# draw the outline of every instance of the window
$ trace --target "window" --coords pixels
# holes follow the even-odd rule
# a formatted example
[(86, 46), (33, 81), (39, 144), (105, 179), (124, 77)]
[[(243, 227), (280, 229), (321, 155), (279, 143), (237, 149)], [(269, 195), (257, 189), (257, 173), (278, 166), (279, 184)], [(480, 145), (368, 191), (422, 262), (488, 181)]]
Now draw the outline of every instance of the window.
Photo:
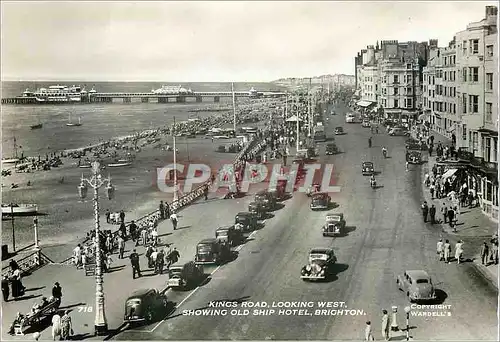
[(462, 44), (462, 54), (465, 55), (466, 55), (467, 51), (467, 41), (463, 41)]
[(412, 82), (412, 75), (407, 75), (407, 82), (410, 83)]
[(433, 75), (432, 81), (432, 85), (435, 85), (435, 78)]
[(395, 83), (399, 83), (399, 80), (398, 75), (394, 75), (393, 78), (393, 82)]
[(486, 53), (487, 57), (493, 57), (494, 52), (493, 51), (493, 45), (487, 45), (486, 48)]
[(375, 91), (378, 91), (378, 84), (375, 84)]
[(472, 54), (478, 54), (479, 52), (479, 40), (477, 39), (472, 39), (474, 40), (470, 40), (469, 47), (469, 52)]
[(469, 95), (469, 112), (472, 113), (478, 113), (478, 108), (479, 96), (477, 95)]
[(447, 112), (448, 111), (447, 102), (444, 102), (444, 111)]
[(462, 94), (462, 103), (463, 113), (466, 114), (467, 112), (467, 94)]
[(491, 162), (497, 162), (497, 146), (498, 140), (497, 138), (493, 138), (493, 144), (492, 142), (493, 151), (491, 157)]
[(445, 71), (444, 74), (444, 80), (446, 81), (447, 80), (447, 76), (448, 72)]
[(462, 139), (463, 141), (467, 141), (467, 128), (466, 124), (463, 124), (462, 127)]
[(484, 148), (483, 157), (486, 162), (489, 162), (491, 158), (491, 139), (488, 137), (486, 137), (484, 143)]
[(395, 99), (394, 102), (394, 108), (399, 108), (399, 104), (397, 99)]
[(487, 73), (486, 76), (487, 90), (493, 90), (493, 73)]
[(447, 91), (448, 87), (444, 87), (444, 96), (447, 96), (448, 95)]
[(486, 102), (485, 117), (485, 121), (490, 122), (492, 122), (492, 103)]
[(387, 88), (383, 88), (383, 95), (387, 95)]
[(454, 55), (452, 59), (453, 60), (452, 64), (454, 65), (456, 62), (456, 56)]
[(478, 82), (479, 71), (479, 67), (469, 67), (469, 81), (472, 82)]
[(413, 106), (413, 102), (411, 98), (407, 98), (409, 99), (406, 99), (406, 108), (412, 108)]
[(473, 132), (472, 141), (473, 152), (476, 153), (474, 152), (478, 151), (478, 132)]
[(411, 87), (407, 87), (406, 90), (408, 95), (412, 95), (413, 91), (412, 93), (412, 88)]
[(407, 64), (406, 67), (407, 69), (411, 69), (411, 64)]
[(394, 95), (398, 95), (399, 93), (398, 94), (398, 89), (396, 86), (394, 89)]
[(467, 80), (467, 69), (465, 66), (462, 71), (462, 78), (463, 82), (466, 82)]

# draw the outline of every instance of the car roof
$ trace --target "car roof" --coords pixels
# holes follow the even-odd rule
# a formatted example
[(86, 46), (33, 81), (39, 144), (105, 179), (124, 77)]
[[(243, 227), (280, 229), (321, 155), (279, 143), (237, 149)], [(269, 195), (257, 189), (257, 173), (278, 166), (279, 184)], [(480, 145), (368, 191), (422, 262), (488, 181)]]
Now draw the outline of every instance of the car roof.
[(152, 291), (156, 291), (155, 289), (149, 288), (142, 288), (144, 289), (139, 289), (134, 291), (128, 298), (129, 299), (137, 298), (142, 297), (146, 294)]
[(207, 244), (216, 243), (218, 240), (214, 238), (207, 238), (202, 240), (197, 244)]
[(169, 269), (177, 268), (181, 268), (180, 269), (184, 267), (184, 265), (194, 262), (191, 260), (180, 260), (182, 261), (178, 261), (170, 266)]
[(249, 212), (240, 212), (235, 216), (253, 216), (253, 214)]
[(316, 193), (312, 194), (312, 197), (326, 197), (328, 194), (324, 192), (318, 192), (320, 193)]
[(345, 215), (342, 213), (328, 213), (327, 212), (326, 217), (331, 216), (339, 216), (343, 217)]
[(373, 162), (366, 162), (366, 161), (361, 164), (365, 165), (373, 165)]
[(229, 230), (234, 228), (234, 226), (226, 225), (228, 226), (222, 226), (218, 227), (216, 231), (225, 230)]
[(416, 279), (426, 279), (430, 278), (430, 277), (426, 271), (422, 270), (407, 270), (406, 272), (411, 278)]
[(326, 254), (330, 252), (333, 252), (333, 249), (329, 248), (314, 248), (310, 250), (309, 254)]
[(343, 129), (343, 127), (342, 126), (339, 126), (335, 127), (335, 129)]

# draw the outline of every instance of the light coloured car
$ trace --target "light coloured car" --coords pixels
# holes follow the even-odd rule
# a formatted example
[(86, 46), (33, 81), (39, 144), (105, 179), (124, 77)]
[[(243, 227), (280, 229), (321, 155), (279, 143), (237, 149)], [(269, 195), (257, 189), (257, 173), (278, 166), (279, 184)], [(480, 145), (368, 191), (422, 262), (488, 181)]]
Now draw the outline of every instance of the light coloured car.
[(431, 278), (426, 271), (422, 270), (406, 270), (403, 274), (398, 276), (397, 281), (398, 288), (404, 292), (407, 296), (410, 302), (427, 301), (431, 301), (436, 299), (436, 295), (434, 287)]

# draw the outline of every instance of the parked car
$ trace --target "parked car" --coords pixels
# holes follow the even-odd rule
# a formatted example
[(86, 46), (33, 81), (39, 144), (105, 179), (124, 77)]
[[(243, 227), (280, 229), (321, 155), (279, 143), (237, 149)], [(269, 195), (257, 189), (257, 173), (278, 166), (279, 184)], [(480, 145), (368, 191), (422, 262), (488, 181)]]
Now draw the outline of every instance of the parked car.
[(365, 175), (370, 175), (374, 174), (374, 166), (372, 162), (363, 162), (362, 165), (362, 174)]
[(301, 279), (310, 281), (319, 280), (323, 280), (327, 278), (330, 274), (332, 267), (337, 261), (334, 251), (330, 248), (315, 248), (310, 251), (308, 259), (308, 264), (301, 268)]
[(270, 211), (276, 208), (277, 201), (275, 196), (269, 192), (265, 190), (264, 190), (257, 192), (254, 196), (254, 201), (260, 203), (264, 204), (267, 210)]
[(201, 241), (197, 244), (196, 250), (195, 263), (198, 264), (215, 264), (219, 265), (230, 259), (231, 255), (230, 245), (223, 243), (217, 239), (213, 238), (209, 238)]
[(261, 202), (254, 202), (256, 201), (249, 203), (248, 207), (248, 211), (253, 214), (260, 219), (261, 219), (265, 218), (267, 211), (268, 213), (267, 206), (267, 205)]
[(169, 278), (167, 282), (168, 287), (175, 289), (184, 289), (189, 288), (193, 285), (199, 284), (204, 278), (204, 270), (202, 265), (198, 265), (193, 261), (189, 261), (187, 262), (178, 262), (174, 264), (169, 267)]
[(406, 160), (408, 163), (415, 164), (420, 164), (422, 161), (422, 153), (419, 151), (408, 151), (406, 154)]
[(436, 299), (436, 295), (435, 290), (430, 277), (426, 271), (422, 270), (406, 270), (402, 275), (398, 276), (397, 281), (398, 288), (404, 292), (407, 296), (410, 302), (427, 301), (431, 301)]
[(362, 127), (366, 128), (370, 128), (370, 126), (371, 126), (369, 121), (367, 120), (363, 120), (362, 125)]
[(245, 239), (243, 235), (243, 231), (235, 229), (235, 226), (224, 226), (217, 228), (217, 229), (215, 233), (215, 238), (220, 241), (220, 242), (229, 244), (229, 246), (236, 246), (242, 243)]
[(405, 136), (409, 135), (409, 133), (406, 129), (399, 127), (394, 127), (389, 130), (389, 135), (392, 136)]
[(255, 213), (247, 212), (239, 212), (235, 217), (235, 229), (237, 225), (241, 225), (242, 227), (242, 231), (245, 232), (249, 232), (254, 230), (257, 229), (258, 222), (258, 218), (256, 214)]
[(167, 312), (168, 302), (166, 296), (155, 289), (142, 289), (134, 291), (127, 299), (125, 302), (125, 307), (124, 322), (129, 323), (137, 323), (142, 322), (151, 323), (158, 319), (162, 319)]
[(343, 127), (339, 126), (337, 127), (336, 127), (334, 132), (336, 136), (337, 135), (343, 135), (344, 133)]
[(339, 152), (337, 147), (335, 143), (328, 143), (326, 146), (326, 152), (325, 150), (326, 155), (333, 155), (338, 153)]
[(321, 192), (320, 193), (316, 193), (312, 194), (310, 207), (313, 211), (316, 210), (326, 210), (328, 209), (331, 202), (331, 198), (327, 193)]
[(326, 215), (325, 221), (326, 221), (324, 226), (323, 227), (323, 236), (330, 236), (341, 235), (344, 233), (346, 224), (343, 213), (334, 213), (332, 214), (330, 213)]

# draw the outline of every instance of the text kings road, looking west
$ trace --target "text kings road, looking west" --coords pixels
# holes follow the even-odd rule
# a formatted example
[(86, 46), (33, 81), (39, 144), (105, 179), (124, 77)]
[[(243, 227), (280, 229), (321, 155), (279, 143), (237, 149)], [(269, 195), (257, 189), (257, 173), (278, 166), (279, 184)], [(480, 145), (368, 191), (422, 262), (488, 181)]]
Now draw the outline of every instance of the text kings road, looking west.
[(213, 170), (209, 165), (205, 164), (170, 164), (156, 170), (156, 182), (159, 190), (166, 193), (172, 193), (174, 189), (171, 173), (175, 169), (177, 170), (178, 178), (183, 180), (182, 184), (178, 183), (178, 189), (185, 193), (192, 191), (196, 187), (209, 180), (212, 176), (215, 177), (215, 186), (211, 187), (210, 192), (216, 192), (226, 189), (238, 184), (241, 192), (248, 192), (251, 184), (255, 184), (264, 183), (268, 184), (268, 190), (275, 190), (280, 182), (286, 181), (285, 192), (306, 192), (315, 184), (320, 184), (322, 192), (333, 193), (337, 193), (341, 191), (341, 187), (335, 184), (336, 177), (334, 175), (335, 169), (333, 164), (305, 164), (301, 167), (296, 164), (286, 167), (280, 164), (256, 164), (248, 163), (243, 173), (239, 170), (235, 170), (232, 164), (226, 164), (221, 166), (218, 172)]

